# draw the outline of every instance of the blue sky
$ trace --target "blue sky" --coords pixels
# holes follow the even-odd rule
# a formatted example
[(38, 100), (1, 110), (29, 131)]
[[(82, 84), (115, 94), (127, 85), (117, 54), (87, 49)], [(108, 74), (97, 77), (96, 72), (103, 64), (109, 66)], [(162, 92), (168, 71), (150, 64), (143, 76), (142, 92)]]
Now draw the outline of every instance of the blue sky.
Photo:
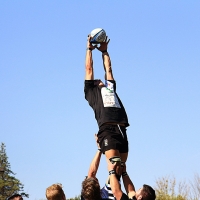
[[(98, 130), (93, 112), (84, 98), (83, 88), (84, 80), (84, 65), (87, 35), (92, 30), (99, 27), (104, 28), (110, 40), (108, 51), (111, 57), (114, 76), (117, 82), (117, 91), (126, 109), (130, 124), (127, 130), (130, 148), (127, 169), (137, 189), (144, 183), (154, 186), (156, 179), (168, 175), (173, 175), (179, 180), (192, 180), (195, 173), (200, 173), (200, 88), (200, 1), (188, 1), (172, 0), (164, 1), (137, 1), (95, 2), (90, 0), (86, 1), (56, 1), (48, 0), (41, 1), (9, 0), (0, 2), (0, 142), (5, 142), (11, 168), (25, 187), (25, 192), (30, 193), (30, 200), (38, 200), (45, 199), (45, 188), (54, 183), (62, 183), (67, 197), (71, 198), (80, 194), (82, 180), (87, 173), (89, 165), (96, 151), (96, 145), (93, 136)], [(104, 78), (101, 55), (98, 51), (93, 51), (95, 78)], [(104, 156), (97, 175), (102, 187), (108, 174)]]

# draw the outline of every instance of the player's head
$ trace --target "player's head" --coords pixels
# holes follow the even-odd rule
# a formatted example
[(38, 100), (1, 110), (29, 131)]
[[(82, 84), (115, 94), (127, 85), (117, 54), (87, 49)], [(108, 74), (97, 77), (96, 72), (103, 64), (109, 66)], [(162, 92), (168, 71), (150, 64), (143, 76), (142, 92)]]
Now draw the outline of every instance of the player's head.
[(135, 196), (137, 200), (155, 200), (156, 198), (155, 190), (151, 187), (152, 186), (146, 185), (144, 184), (142, 188), (141, 188), (137, 191), (136, 192)]
[(82, 182), (81, 199), (82, 200), (100, 200), (101, 198), (100, 186), (98, 180), (99, 179), (93, 178), (87, 178)]
[(48, 200), (66, 200), (66, 198), (64, 192), (62, 188), (62, 185), (60, 184), (54, 184), (50, 186), (46, 189), (46, 196)]
[(15, 194), (11, 196), (7, 199), (10, 200), (23, 200), (22, 196), (19, 194)]

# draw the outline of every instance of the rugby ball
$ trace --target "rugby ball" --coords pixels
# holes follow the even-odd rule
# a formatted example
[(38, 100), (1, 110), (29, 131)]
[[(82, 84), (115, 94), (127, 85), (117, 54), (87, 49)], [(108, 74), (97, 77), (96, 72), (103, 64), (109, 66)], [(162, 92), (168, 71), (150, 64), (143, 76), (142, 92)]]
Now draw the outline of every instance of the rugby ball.
[(96, 44), (100, 43), (105, 41), (106, 37), (106, 33), (104, 29), (100, 28), (95, 28), (97, 29), (92, 30), (90, 34), (92, 38), (91, 38), (90, 42)]

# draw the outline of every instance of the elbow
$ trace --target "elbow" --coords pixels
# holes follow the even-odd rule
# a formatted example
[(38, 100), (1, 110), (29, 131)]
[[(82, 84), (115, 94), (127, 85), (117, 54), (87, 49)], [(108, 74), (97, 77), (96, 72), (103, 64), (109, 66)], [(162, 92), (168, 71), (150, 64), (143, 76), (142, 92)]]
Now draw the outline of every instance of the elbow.
[(114, 196), (117, 196), (121, 194), (122, 192), (120, 187), (115, 187), (111, 186), (111, 189)]
[(109, 73), (112, 73), (112, 67), (110, 65), (107, 69), (108, 74)]
[(86, 62), (85, 66), (86, 70), (92, 70), (93, 68), (93, 62)]
[(88, 74), (92, 74), (93, 72), (93, 68), (88, 66), (86, 66), (86, 73)]
[(114, 189), (112, 189), (112, 192), (114, 196), (117, 196), (118, 195), (118, 191)]
[(114, 196), (116, 199), (116, 200), (120, 200), (122, 196), (123, 192), (122, 194), (122, 191), (112, 191)]

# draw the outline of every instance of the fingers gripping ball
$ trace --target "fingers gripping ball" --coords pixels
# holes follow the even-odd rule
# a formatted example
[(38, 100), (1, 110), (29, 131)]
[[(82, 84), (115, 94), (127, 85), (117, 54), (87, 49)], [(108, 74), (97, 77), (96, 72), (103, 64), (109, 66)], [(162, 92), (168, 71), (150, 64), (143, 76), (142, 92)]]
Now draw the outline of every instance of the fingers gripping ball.
[(92, 30), (90, 34), (91, 35), (91, 39), (90, 42), (96, 44), (100, 43), (105, 41), (106, 37), (106, 33), (104, 29), (100, 28), (95, 28), (97, 29)]

